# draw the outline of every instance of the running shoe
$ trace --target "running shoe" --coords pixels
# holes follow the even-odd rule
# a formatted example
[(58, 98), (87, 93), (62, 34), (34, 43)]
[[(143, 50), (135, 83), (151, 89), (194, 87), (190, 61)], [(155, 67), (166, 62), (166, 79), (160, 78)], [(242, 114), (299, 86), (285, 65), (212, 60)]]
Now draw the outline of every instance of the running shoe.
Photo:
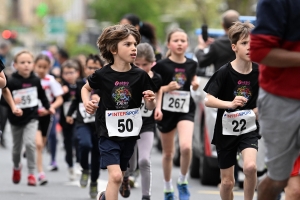
[(13, 183), (18, 184), (20, 182), (21, 178), (21, 165), (18, 169), (14, 168), (13, 169), (13, 178), (12, 176)]
[(46, 182), (48, 182), (46, 177), (44, 173), (40, 173), (38, 177), (39, 186), (40, 185), (44, 185), (48, 183)]
[(94, 199), (96, 198), (98, 193), (98, 189), (97, 182), (91, 182), (90, 185), (90, 189), (89, 193), (91, 198)]
[(165, 192), (164, 195), (164, 200), (175, 200), (174, 192)]
[(96, 198), (96, 200), (106, 200), (105, 197), (105, 191), (104, 191), (100, 193), (99, 192)]
[(123, 181), (119, 189), (119, 191), (122, 197), (127, 198), (130, 196), (130, 190), (129, 179), (128, 177), (124, 177), (123, 180)]
[(29, 174), (28, 179), (28, 185), (31, 186), (36, 186), (36, 179), (34, 175), (33, 174)]
[(179, 194), (179, 200), (189, 200), (190, 194), (189, 190), (188, 189), (188, 184), (186, 183), (181, 184), (177, 183), (177, 186)]
[(80, 186), (83, 188), (85, 188), (87, 185), (89, 177), (89, 170), (82, 170), (82, 172), (80, 180)]
[(143, 200), (150, 200), (150, 196), (144, 196), (143, 194), (142, 199)]
[(75, 181), (76, 180), (76, 176), (74, 170), (75, 169), (71, 167), (67, 170), (69, 171), (69, 180), (71, 181)]
[(48, 168), (49, 171), (58, 171), (58, 167), (55, 161), (53, 162), (52, 162), (50, 166)]

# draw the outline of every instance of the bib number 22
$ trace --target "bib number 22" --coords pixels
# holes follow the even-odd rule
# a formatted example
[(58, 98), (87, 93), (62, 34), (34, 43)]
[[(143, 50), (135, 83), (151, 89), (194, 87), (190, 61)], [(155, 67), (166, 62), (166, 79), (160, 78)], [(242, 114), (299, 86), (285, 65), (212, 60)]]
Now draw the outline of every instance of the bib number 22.
[(125, 119), (119, 119), (118, 122), (118, 130), (121, 134), (122, 133), (126, 130), (127, 132), (131, 132), (133, 129), (133, 123), (132, 119), (126, 119), (126, 122)]
[[(242, 119), (238, 122), (237, 120), (233, 120), (232, 123), (233, 127), (234, 125), (233, 129), (233, 132), (240, 132), (246, 129), (246, 120), (244, 119)], [(241, 125), (241, 127), (239, 130), (239, 125)]]

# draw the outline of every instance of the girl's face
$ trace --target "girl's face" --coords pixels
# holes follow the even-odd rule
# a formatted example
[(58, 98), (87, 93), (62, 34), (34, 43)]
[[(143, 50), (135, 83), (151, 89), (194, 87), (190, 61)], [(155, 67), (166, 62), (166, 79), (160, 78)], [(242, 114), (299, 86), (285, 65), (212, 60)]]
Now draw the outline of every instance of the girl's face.
[(134, 64), (141, 69), (142, 69), (148, 73), (151, 69), (153, 65), (153, 62), (151, 62), (147, 61), (144, 57), (137, 57), (135, 60)]
[(33, 59), (32, 55), (31, 55), (27, 53), (22, 53), (22, 54), (18, 56), (17, 60), (14, 64), (14, 66), (17, 70), (20, 75), (25, 78), (28, 78), (33, 70), (34, 66)]
[(41, 78), (43, 78), (49, 73), (50, 65), (51, 65), (47, 60), (43, 59), (38, 59), (40, 60), (36, 61), (34, 69), (35, 73)]
[(185, 52), (188, 46), (188, 39), (186, 33), (182, 32), (175, 32), (171, 35), (170, 40), (168, 43), (168, 47), (172, 53), (172, 54), (179, 55), (184, 55)]
[(64, 67), (62, 73), (62, 78), (67, 82), (70, 84), (75, 84), (77, 79), (79, 78), (79, 71), (75, 70), (74, 68)]
[(90, 76), (92, 74), (98, 69), (102, 68), (101, 64), (97, 61), (95, 63), (94, 60), (90, 60), (92, 59), (88, 60), (86, 65), (84, 69), (85, 74), (86, 76)]

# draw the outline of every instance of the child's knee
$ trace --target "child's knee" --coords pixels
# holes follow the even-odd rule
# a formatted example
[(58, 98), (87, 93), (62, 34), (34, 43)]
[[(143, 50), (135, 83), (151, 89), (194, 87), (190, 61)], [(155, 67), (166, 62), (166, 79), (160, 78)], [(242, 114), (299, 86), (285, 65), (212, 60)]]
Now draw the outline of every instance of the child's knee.
[(256, 162), (252, 162), (250, 163), (244, 164), (243, 171), (245, 175), (252, 175), (257, 173), (257, 167), (255, 163)]
[(141, 159), (139, 161), (139, 166), (142, 170), (142, 167), (144, 169), (148, 167), (150, 167), (150, 160), (145, 158)]
[(123, 179), (123, 176), (121, 171), (114, 171), (110, 173), (109, 176), (111, 181), (116, 184), (121, 184)]
[(221, 187), (225, 190), (232, 191), (233, 188), (235, 183), (234, 180), (229, 179), (225, 178), (221, 180)]

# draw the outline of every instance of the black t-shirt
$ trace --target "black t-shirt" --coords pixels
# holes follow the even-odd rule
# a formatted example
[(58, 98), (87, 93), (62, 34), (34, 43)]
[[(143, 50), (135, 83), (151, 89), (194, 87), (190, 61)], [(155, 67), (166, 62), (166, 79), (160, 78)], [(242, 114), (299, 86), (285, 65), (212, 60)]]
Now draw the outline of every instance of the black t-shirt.
[[(141, 129), (141, 133), (148, 131), (153, 131), (155, 126), (154, 113), (154, 109), (150, 117), (143, 117), (143, 124)], [(157, 73), (153, 72), (153, 77), (151, 78), (153, 82), (156, 87), (153, 91), (153, 92), (157, 93), (160, 88), (162, 84), (162, 80), (161, 76)], [(145, 110), (147, 112), (151, 112), (146, 110)]]
[[(197, 65), (197, 64), (194, 60), (187, 58), (185, 63), (178, 63), (174, 62), (168, 58), (165, 58), (165, 59), (158, 61), (154, 67), (153, 66), (152, 71), (154, 71), (161, 75), (162, 79), (162, 86), (164, 86), (168, 85), (171, 81), (176, 81), (179, 85), (183, 86), (178, 90), (185, 91), (190, 91), (190, 86), (194, 76), (196, 75)], [(190, 98), (190, 105), (189, 109), (190, 111), (195, 110), (195, 104), (191, 96)], [(169, 111), (167, 111), (161, 110), (164, 112), (164, 113)], [(163, 101), (162, 104), (163, 106)]]
[(1, 60), (0, 58), (0, 72), (2, 72), (5, 67), (2, 61)]
[[(259, 86), (258, 81), (259, 70), (258, 69), (258, 65), (252, 62), (252, 71), (248, 74), (241, 74), (233, 69), (230, 63), (228, 63), (221, 67), (210, 79), (204, 89), (204, 91), (223, 101), (233, 101), (236, 96), (242, 96), (248, 99), (248, 100), (244, 107), (239, 107), (234, 110), (226, 110), (228, 112), (232, 112), (238, 110), (248, 110), (256, 108), (256, 103), (258, 95)], [(239, 136), (230, 136), (222, 134), (223, 127), (222, 126), (222, 117), (225, 111), (225, 109), (218, 109), (217, 116), (212, 144), (214, 144), (222, 148), (226, 148), (235, 142), (239, 138), (252, 133), (243, 134)], [(258, 134), (256, 129), (253, 134)]]
[(60, 119), (60, 123), (62, 127), (67, 128), (71, 128), (74, 126), (67, 123), (66, 122), (66, 118), (68, 111), (69, 110), (64, 110), (68, 108), (66, 105), (69, 104), (76, 98), (77, 86), (76, 84), (73, 85), (68, 83), (65, 81), (63, 81), (63, 86), (67, 86), (69, 90), (69, 91), (63, 95), (63, 106), (61, 106)]
[[(148, 74), (144, 71), (133, 65), (132, 65), (130, 70), (126, 72), (118, 72), (113, 70), (110, 64), (98, 70), (88, 78), (88, 82), (91, 88), (95, 89), (99, 89), (99, 96), (101, 97), (96, 114), (96, 124), (99, 137), (106, 137), (116, 141), (120, 141), (126, 139), (127, 137), (109, 137), (105, 119), (105, 110), (122, 110), (127, 109), (140, 108), (144, 91), (149, 90), (155, 90), (155, 86)], [(136, 137), (129, 137), (130, 138), (136, 139), (140, 137), (138, 136)]]

